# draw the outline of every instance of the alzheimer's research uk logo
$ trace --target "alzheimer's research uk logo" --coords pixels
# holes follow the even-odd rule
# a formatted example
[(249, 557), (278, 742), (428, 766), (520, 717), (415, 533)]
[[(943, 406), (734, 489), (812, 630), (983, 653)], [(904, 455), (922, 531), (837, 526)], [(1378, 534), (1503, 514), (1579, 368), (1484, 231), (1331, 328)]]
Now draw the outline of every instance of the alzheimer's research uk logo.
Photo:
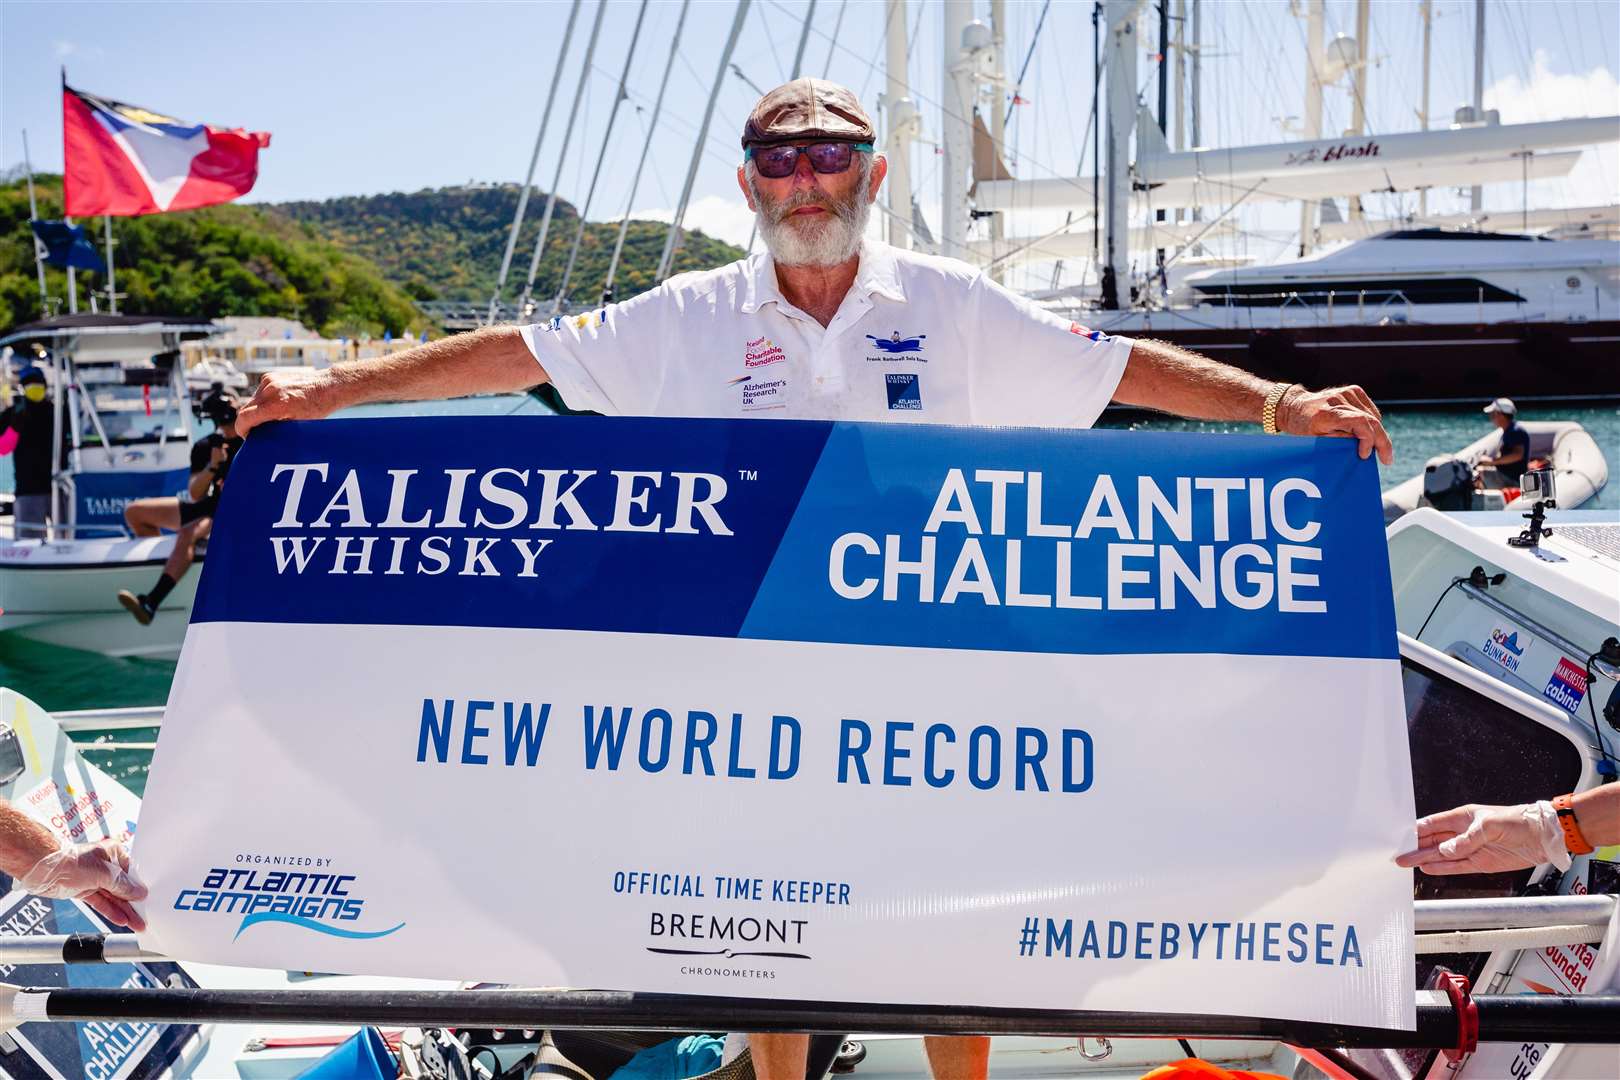
[[(173, 910), (203, 915), (241, 916), (232, 941), (261, 923), (283, 923), (328, 936), (359, 941), (389, 936), (405, 926), (404, 921), (382, 929), (362, 927), (369, 899), (357, 888), (357, 875), (334, 872), (329, 858), (283, 859), (278, 856), (269, 858), (270, 866), (210, 867), (197, 887), (181, 890), (174, 901)], [(237, 862), (255, 862), (264, 857), (239, 855)], [(297, 868), (278, 869), (273, 864), (285, 862)]]

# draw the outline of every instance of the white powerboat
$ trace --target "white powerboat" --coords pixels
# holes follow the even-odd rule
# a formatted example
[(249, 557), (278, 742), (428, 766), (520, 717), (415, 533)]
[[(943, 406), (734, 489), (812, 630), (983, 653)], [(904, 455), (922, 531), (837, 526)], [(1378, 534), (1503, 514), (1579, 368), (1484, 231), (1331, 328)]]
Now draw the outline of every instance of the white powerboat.
[[(1501, 435), (1494, 431), (1450, 455), (1440, 455), (1426, 462), (1424, 470), (1384, 493), (1383, 502), (1386, 524), (1422, 505), (1442, 510), (1527, 510), (1536, 498), (1509, 484), (1495, 469), (1485, 469), (1481, 485), (1475, 485), (1475, 462), (1498, 451)], [(1597, 495), (1608, 482), (1608, 465), (1601, 448), (1581, 424), (1574, 422), (1528, 421), (1518, 424), (1529, 436), (1529, 461), (1541, 462), (1554, 473), (1559, 508), (1575, 510)]]
[(18, 539), (11, 518), (0, 518), (0, 631), (52, 644), (118, 655), (177, 657), (189, 614), (197, 574), (187, 574), (150, 626), (138, 625), (115, 599), (120, 588), (142, 593), (152, 585), (173, 548), (174, 536), (132, 539), (123, 522), (124, 507), (137, 498), (180, 495), (186, 491), (192, 442), (199, 434), (178, 352), (180, 343), (213, 334), (218, 328), (208, 321), (145, 316), (74, 315), (19, 327), (0, 340), (0, 346), (33, 351), (46, 372), (60, 438), (54, 462), (53, 522), (47, 539)]

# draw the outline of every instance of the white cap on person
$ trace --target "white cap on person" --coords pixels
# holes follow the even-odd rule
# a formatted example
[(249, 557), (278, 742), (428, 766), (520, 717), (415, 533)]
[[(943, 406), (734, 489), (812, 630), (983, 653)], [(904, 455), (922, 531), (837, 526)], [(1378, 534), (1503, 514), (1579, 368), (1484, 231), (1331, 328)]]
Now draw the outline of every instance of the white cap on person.
[(1515, 403), (1510, 398), (1502, 397), (1496, 399), (1482, 410), (1485, 414), (1500, 413), (1510, 416), (1515, 416), (1517, 411)]

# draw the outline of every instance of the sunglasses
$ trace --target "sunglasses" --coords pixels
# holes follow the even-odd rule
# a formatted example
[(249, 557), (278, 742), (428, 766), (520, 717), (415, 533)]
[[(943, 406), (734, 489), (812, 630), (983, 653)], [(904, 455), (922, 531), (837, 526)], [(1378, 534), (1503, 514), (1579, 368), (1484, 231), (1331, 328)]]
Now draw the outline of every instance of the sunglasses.
[(855, 151), (871, 152), (874, 148), (872, 143), (825, 142), (802, 146), (783, 145), (762, 148), (748, 147), (745, 152), (745, 160), (752, 160), (759, 175), (773, 179), (787, 178), (795, 172), (801, 154), (809, 158), (813, 170), (820, 174), (835, 174), (844, 172), (850, 167)]

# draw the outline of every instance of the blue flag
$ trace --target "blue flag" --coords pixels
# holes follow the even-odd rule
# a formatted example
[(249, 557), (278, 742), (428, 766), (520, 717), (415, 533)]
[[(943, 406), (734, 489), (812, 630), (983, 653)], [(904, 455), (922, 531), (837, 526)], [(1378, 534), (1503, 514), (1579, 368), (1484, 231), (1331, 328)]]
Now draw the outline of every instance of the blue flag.
[(61, 268), (74, 268), (104, 272), (104, 263), (89, 239), (84, 228), (59, 221), (33, 220), (31, 224), (36, 237), (46, 246), (46, 263)]

